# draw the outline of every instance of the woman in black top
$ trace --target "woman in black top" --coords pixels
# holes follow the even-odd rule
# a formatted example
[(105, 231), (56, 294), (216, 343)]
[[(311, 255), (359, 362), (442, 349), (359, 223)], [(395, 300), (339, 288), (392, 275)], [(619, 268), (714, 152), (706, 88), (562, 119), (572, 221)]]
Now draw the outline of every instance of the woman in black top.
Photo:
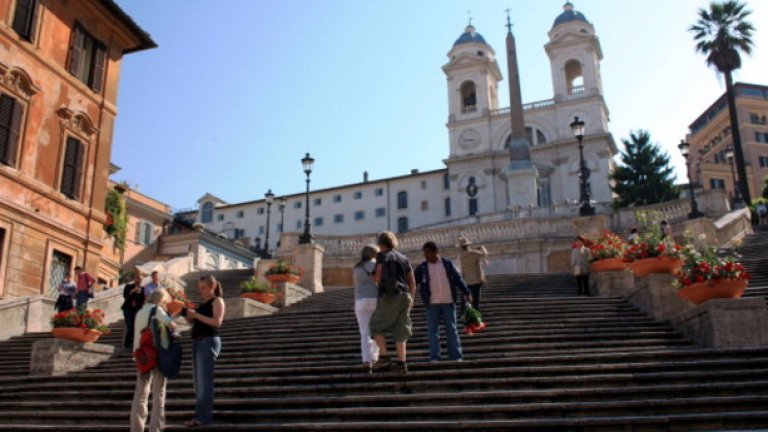
[(184, 316), (193, 323), (192, 333), (193, 341), (193, 377), (196, 402), (195, 417), (185, 424), (189, 427), (194, 427), (211, 424), (212, 420), (214, 388), (214, 367), (221, 348), (221, 341), (218, 335), (218, 329), (222, 326), (225, 310), (225, 306), (222, 296), (222, 289), (220, 284), (213, 275), (207, 275), (198, 280), (198, 290), (202, 302), (197, 309), (187, 309)]
[(121, 308), (123, 312), (125, 329), (124, 348), (130, 352), (133, 352), (134, 338), (134, 323), (137, 312), (142, 308), (145, 299), (143, 293), (143, 289), (141, 284), (144, 274), (139, 268), (135, 269), (132, 282), (125, 285), (123, 293), (124, 302)]

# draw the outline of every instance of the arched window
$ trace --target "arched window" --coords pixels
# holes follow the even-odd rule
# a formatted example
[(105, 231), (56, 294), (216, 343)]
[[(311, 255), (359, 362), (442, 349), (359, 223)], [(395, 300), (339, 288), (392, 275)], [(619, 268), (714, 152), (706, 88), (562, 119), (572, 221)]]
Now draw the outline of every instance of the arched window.
[(476, 94), (476, 86), (474, 82), (470, 81), (465, 81), (461, 86), (460, 90), (461, 94), (462, 106), (462, 113), (476, 112), (477, 108), (476, 105), (477, 101)]
[(567, 87), (568, 94), (579, 94), (584, 92), (584, 84), (582, 67), (580, 62), (574, 59), (567, 61), (565, 67), (566, 89)]
[(400, 209), (407, 209), (408, 207), (408, 195), (406, 191), (401, 191), (397, 193), (397, 208)]
[(409, 227), (408, 226), (408, 218), (406, 217), (401, 217), (397, 219), (398, 233), (402, 233), (408, 231)]
[(213, 210), (214, 206), (212, 202), (207, 202), (202, 205), (201, 221), (203, 223), (211, 223), (213, 220)]

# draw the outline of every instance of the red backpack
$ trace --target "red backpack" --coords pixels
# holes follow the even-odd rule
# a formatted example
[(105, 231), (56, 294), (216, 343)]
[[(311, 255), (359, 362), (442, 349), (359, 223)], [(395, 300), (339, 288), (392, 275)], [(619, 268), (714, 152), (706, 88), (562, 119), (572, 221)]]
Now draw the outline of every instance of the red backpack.
[(139, 346), (133, 353), (136, 366), (139, 372), (143, 374), (151, 371), (156, 368), (158, 361), (158, 352), (154, 342), (152, 329), (150, 325), (158, 307), (155, 307), (151, 312), (148, 321), (148, 325), (142, 330), (140, 335)]

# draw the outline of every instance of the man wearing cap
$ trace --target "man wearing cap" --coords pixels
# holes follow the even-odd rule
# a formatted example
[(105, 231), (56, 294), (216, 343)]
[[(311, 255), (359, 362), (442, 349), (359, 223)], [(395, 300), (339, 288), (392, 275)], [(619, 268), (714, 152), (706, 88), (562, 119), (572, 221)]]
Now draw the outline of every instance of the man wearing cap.
[(459, 246), (461, 250), (459, 257), (459, 261), (463, 277), (467, 284), (471, 294), (472, 300), (472, 307), (479, 310), (480, 306), (480, 292), (485, 282), (485, 277), (483, 267), (484, 261), (488, 254), (486, 248), (482, 246), (471, 248), (472, 242), (462, 236), (459, 240)]

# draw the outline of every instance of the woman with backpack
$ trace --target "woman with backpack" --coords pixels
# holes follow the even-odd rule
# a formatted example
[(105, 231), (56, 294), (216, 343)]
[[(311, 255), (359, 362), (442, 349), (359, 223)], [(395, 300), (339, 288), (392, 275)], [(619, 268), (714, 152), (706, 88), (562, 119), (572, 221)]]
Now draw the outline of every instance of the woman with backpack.
[[(130, 417), (131, 432), (143, 432), (148, 414), (147, 406), (151, 387), (152, 398), (152, 411), (148, 428), (149, 432), (158, 432), (164, 430), (165, 415), (164, 411), (166, 388), (166, 378), (156, 366), (149, 371), (137, 373), (136, 384)], [(142, 309), (135, 313), (133, 347), (138, 364), (141, 355), (138, 351), (147, 349), (147, 340), (150, 336), (143, 336), (148, 330), (151, 335), (151, 320), (155, 320), (159, 324), (161, 339), (160, 344), (168, 345), (168, 329), (175, 329), (175, 325), (172, 321), (172, 317), (167, 314), (164, 308), (172, 299), (165, 289), (158, 289), (148, 298)], [(136, 365), (142, 367), (141, 363)]]
[(195, 417), (184, 424), (190, 428), (212, 424), (214, 389), (214, 366), (221, 349), (221, 340), (217, 332), (223, 322), (225, 311), (225, 305), (222, 298), (223, 292), (221, 285), (213, 275), (202, 276), (198, 281), (198, 291), (202, 302), (197, 309), (184, 309), (182, 313), (193, 325), (192, 329), (193, 347), (193, 381), (196, 400)]

